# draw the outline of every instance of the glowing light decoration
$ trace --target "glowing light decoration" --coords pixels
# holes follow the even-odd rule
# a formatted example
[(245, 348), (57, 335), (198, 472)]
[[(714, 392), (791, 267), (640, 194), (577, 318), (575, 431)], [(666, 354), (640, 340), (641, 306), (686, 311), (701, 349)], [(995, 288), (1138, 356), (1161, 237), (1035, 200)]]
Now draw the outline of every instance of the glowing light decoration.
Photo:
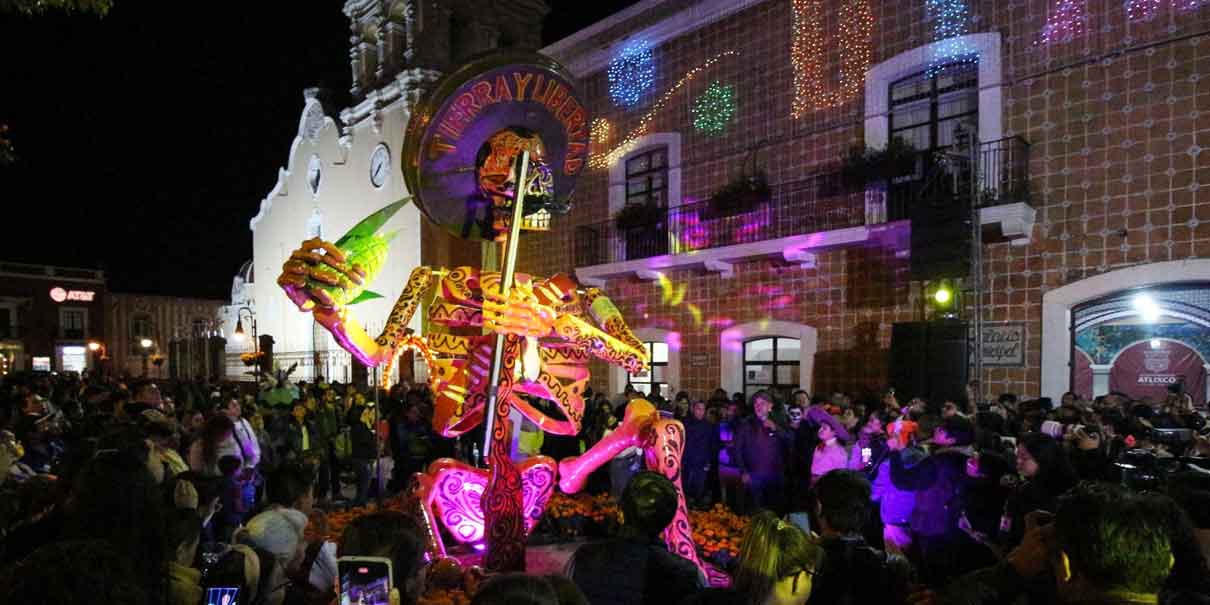
[(1129, 21), (1138, 21), (1142, 20), (1147, 21), (1151, 20), (1159, 11), (1161, 4), (1161, 0), (1126, 0), (1124, 4), (1124, 10)]
[(611, 98), (619, 107), (631, 107), (637, 104), (643, 95), (654, 83), (656, 72), (652, 50), (647, 42), (639, 41), (626, 46), (608, 66), (607, 73)]
[(1204, 6), (1210, 6), (1210, 0), (1174, 0), (1174, 7), (1177, 11), (1182, 12), (1192, 11)]
[(823, 0), (793, 0), (791, 60), (794, 70), (794, 96), (791, 112), (792, 118), (798, 118), (812, 111), (837, 106), (860, 95), (863, 91), (865, 75), (872, 58), (873, 17), (867, 0), (848, 0), (842, 3), (838, 12), (839, 32), (837, 38), (840, 59), (838, 89), (833, 90), (825, 86), (826, 53), (825, 46), (825, 28)]
[(1059, 43), (1066, 43), (1087, 34), (1087, 28), (1088, 18), (1086, 0), (1058, 0), (1050, 13), (1038, 39), (1037, 44), (1044, 45)]
[(694, 126), (698, 131), (708, 135), (718, 135), (723, 133), (727, 125), (736, 114), (735, 92), (733, 86), (723, 84), (716, 80), (699, 96), (692, 106), (691, 111)]
[(656, 101), (648, 112), (644, 114), (635, 128), (631, 129), (624, 140), (607, 153), (591, 156), (589, 160), (589, 168), (606, 168), (623, 157), (634, 148), (636, 141), (647, 133), (654, 118), (667, 104), (669, 100), (689, 82), (724, 58), (738, 55), (738, 51), (730, 50), (721, 52), (689, 71), (683, 76)]
[(926, 17), (933, 22), (934, 38), (936, 42), (932, 46), (928, 72), (930, 77), (946, 67), (958, 63), (972, 63), (978, 60), (977, 51), (962, 37), (969, 33), (970, 10), (965, 0), (926, 0)]
[(606, 118), (598, 117), (592, 121), (590, 128), (590, 140), (592, 143), (603, 144), (608, 143), (610, 138), (612, 129), (611, 124)]

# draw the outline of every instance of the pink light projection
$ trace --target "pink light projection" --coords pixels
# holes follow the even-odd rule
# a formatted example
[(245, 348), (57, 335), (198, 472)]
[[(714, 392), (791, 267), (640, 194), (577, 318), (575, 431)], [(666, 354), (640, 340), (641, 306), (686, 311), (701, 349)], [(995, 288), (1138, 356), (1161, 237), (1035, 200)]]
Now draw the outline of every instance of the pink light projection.
[(680, 333), (674, 331), (667, 334), (666, 340), (670, 351), (675, 352), (679, 352), (682, 348), (682, 339)]
[(1048, 17), (1037, 43), (1043, 45), (1055, 43), (1067, 43), (1079, 37), (1086, 35), (1088, 18), (1086, 0), (1058, 0)]
[(1177, 11), (1182, 12), (1192, 11), (1204, 6), (1210, 6), (1210, 0), (1173, 0), (1173, 6)]

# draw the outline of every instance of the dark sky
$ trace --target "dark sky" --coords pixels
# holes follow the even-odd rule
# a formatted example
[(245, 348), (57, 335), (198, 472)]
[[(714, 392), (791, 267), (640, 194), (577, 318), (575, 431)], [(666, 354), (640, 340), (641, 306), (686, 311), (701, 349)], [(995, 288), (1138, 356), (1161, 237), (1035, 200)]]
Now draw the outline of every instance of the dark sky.
[[(182, 3), (139, 0), (117, 0), (107, 17), (50, 15), (33, 18), (0, 15), (0, 124), (7, 124), (19, 162), (0, 169), (0, 204), (6, 215), (0, 230), (0, 260), (105, 268), (113, 291), (228, 298), (231, 276), (253, 251), (248, 224), (284, 162), (297, 126), (304, 87), (320, 85), (334, 92), (339, 108), (349, 101), (348, 24), (338, 0)], [(547, 0), (552, 7), (543, 36), (552, 42), (631, 4), (636, 0), (577, 1)]]

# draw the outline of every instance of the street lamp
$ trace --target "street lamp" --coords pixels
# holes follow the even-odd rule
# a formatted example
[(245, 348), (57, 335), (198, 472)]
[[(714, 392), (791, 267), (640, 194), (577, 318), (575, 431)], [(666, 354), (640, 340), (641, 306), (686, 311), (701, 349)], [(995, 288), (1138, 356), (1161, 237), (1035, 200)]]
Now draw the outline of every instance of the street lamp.
[(259, 388), (261, 376), (261, 363), (257, 330), (257, 324), (254, 312), (249, 307), (245, 306), (237, 309), (237, 321), (233, 336), (237, 340), (242, 341), (246, 335), (243, 326), (242, 318), (245, 311), (247, 312), (251, 325), (251, 336), (253, 341), (255, 361), (254, 372), (257, 388)]
[(98, 341), (90, 341), (87, 346), (90, 352), (92, 352), (96, 357), (96, 369), (99, 375), (104, 376), (103, 366), (103, 362), (107, 360), (106, 348), (104, 344)]
[(150, 350), (154, 343), (150, 338), (142, 338), (140, 341), (140, 345), (142, 349), (142, 361), (143, 377), (145, 378), (149, 375), (148, 362), (148, 357)]

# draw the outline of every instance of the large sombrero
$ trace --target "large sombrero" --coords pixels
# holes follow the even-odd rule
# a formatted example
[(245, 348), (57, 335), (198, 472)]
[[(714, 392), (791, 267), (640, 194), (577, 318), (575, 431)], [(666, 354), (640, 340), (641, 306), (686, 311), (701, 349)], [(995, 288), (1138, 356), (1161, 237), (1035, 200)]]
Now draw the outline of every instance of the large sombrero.
[(476, 176), (477, 159), (485, 143), (495, 134), (512, 128), (540, 136), (553, 180), (553, 205), (567, 207), (576, 179), (584, 165), (588, 149), (589, 116), (572, 79), (559, 63), (539, 53), (512, 50), (496, 52), (476, 59), (443, 78), (415, 108), (407, 128), (402, 156), (404, 180), (413, 198), (429, 219), (462, 238), (491, 240), (497, 237), (491, 221), (491, 203), (485, 199)]

